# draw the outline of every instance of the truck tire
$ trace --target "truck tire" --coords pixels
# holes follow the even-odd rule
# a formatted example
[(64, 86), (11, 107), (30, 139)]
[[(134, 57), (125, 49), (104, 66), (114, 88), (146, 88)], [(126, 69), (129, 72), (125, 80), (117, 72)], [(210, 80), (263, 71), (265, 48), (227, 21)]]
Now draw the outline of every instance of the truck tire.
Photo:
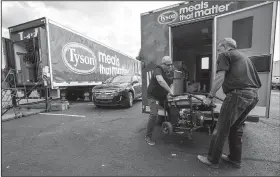
[(132, 92), (128, 92), (127, 97), (127, 99), (125, 101), (125, 107), (128, 108), (132, 107), (134, 99), (133, 96)]
[(66, 99), (69, 101), (75, 101), (79, 98), (78, 97), (76, 94), (69, 92), (68, 94), (67, 92)]

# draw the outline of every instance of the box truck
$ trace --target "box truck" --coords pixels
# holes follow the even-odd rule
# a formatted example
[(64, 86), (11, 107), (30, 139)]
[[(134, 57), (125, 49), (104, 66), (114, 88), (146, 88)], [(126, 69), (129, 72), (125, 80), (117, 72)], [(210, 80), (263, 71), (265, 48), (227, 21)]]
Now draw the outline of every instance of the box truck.
[[(258, 104), (249, 116), (269, 117), (272, 67), (276, 24), (277, 2), (253, 1), (189, 1), (141, 14), (141, 53), (143, 62), (142, 75), (142, 87), (143, 91), (142, 104), (142, 112), (149, 112), (147, 96), (147, 88), (154, 68), (161, 62), (161, 58), (166, 55), (170, 56), (178, 70), (184, 71), (188, 81), (199, 84), (204, 89), (206, 93), (209, 92), (216, 73), (217, 46), (217, 42), (226, 37), (231, 37), (237, 41), (238, 49), (249, 57), (253, 62), (257, 70), (263, 86), (259, 89), (259, 100)], [(221, 88), (216, 95), (223, 99), (225, 96)], [(221, 102), (217, 103), (216, 111), (219, 113)]]
[(141, 62), (127, 55), (113, 49), (92, 39), (72, 30), (44, 17), (36, 20), (10, 27), (9, 26), (10, 39), (5, 39), (5, 47), (7, 51), (7, 65), (9, 69), (14, 69), (16, 73), (17, 86), (31, 87), (36, 83), (45, 78), (44, 84), (50, 87), (49, 93), (52, 98), (58, 98), (65, 97), (69, 100), (76, 100), (79, 98), (91, 97), (91, 89), (95, 86), (100, 84), (113, 75), (118, 75), (134, 73), (141, 74)]

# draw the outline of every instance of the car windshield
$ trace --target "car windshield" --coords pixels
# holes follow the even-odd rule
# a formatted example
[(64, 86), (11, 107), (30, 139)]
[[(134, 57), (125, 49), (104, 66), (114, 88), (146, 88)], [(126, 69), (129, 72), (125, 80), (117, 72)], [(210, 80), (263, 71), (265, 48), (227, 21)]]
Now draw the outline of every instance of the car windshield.
[(127, 83), (131, 81), (132, 76), (117, 76), (112, 78), (111, 78), (106, 81), (106, 83)]

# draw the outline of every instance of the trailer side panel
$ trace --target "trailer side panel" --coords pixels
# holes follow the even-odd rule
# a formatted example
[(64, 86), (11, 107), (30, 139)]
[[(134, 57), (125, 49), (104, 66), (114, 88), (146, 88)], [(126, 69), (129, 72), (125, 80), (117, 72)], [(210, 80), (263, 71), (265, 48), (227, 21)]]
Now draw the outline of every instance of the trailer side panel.
[(85, 83), (93, 85), (99, 83), (116, 74), (135, 73), (140, 73), (140, 62), (134, 59), (108, 48), (78, 34), (73, 32), (66, 28), (51, 21), (49, 23), (50, 44), (50, 48), (53, 80), (53, 86), (57, 85), (62, 86), (65, 84), (65, 86), (69, 86), (69, 82), (73, 86), (77, 85), (81, 85), (81, 83)]

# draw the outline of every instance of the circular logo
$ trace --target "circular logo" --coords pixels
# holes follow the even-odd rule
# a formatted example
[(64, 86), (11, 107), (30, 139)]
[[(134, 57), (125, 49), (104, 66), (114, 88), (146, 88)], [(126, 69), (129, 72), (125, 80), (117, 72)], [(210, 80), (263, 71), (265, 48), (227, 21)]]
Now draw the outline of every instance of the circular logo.
[(64, 63), (68, 69), (77, 74), (85, 74), (83, 75), (94, 73), (97, 67), (97, 60), (95, 55), (93, 51), (84, 45), (78, 43), (72, 42), (70, 43), (68, 43), (63, 47), (62, 52), (62, 58)]
[(177, 20), (178, 14), (176, 11), (167, 11), (159, 15), (158, 19), (158, 23), (163, 24), (168, 24), (173, 22)]

